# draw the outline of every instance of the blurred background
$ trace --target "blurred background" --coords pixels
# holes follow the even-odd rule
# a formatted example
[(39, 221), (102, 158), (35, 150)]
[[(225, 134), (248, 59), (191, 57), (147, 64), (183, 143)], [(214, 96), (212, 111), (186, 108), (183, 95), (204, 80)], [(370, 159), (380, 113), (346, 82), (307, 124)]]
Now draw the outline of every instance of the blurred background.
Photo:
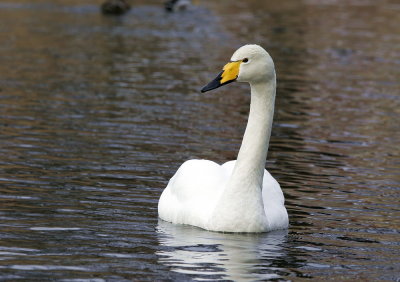
[[(0, 0), (0, 280), (121, 281), (142, 280), (332, 280), (395, 281), (400, 278), (400, 209), (399, 205), (400, 187), (400, 6), (398, 1), (348, 0), (219, 1), (199, 0), (188, 4), (182, 9), (166, 10), (162, 1), (129, 0), (130, 9), (120, 16), (101, 13), (101, 1), (51, 0)], [(236, 83), (203, 95), (198, 90), (217, 75), (236, 49), (245, 43), (257, 43), (266, 48), (275, 61), (278, 83), (274, 124), (266, 167), (279, 182), (285, 195), (290, 221), (289, 230), (262, 234), (226, 234), (209, 232), (193, 227), (173, 225), (157, 220), (157, 205), (160, 194), (181, 163), (190, 158), (210, 159), (221, 163), (236, 158), (246, 123), (249, 106), (249, 85)]]

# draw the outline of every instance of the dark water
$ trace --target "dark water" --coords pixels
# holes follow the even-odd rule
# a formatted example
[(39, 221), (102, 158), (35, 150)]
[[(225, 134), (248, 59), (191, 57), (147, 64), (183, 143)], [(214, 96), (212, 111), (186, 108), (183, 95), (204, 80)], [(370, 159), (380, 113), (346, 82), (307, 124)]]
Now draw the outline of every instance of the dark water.
[[(165, 14), (159, 1), (132, 1), (133, 8), (127, 15), (117, 18), (101, 16), (97, 1), (0, 1), (0, 280), (120, 281), (129, 280), (332, 280), (395, 281), (400, 278), (400, 92), (400, 5), (395, 1), (279, 1), (205, 1), (183, 13)], [(264, 46), (275, 59), (278, 78), (276, 111), (267, 168), (282, 185), (290, 218), (289, 230), (260, 234), (220, 234), (185, 226), (176, 226), (157, 220), (157, 203), (161, 191), (180, 164), (188, 158), (203, 158), (223, 162), (236, 157), (247, 117), (249, 98), (247, 85), (233, 84), (211, 94), (200, 94), (199, 89), (213, 77), (240, 45), (254, 42)]]

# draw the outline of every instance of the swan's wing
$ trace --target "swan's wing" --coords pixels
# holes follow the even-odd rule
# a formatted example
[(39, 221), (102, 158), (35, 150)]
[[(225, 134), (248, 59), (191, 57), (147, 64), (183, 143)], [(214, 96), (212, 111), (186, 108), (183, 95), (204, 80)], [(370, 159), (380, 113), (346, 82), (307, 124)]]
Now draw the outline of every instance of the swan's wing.
[(182, 164), (167, 186), (171, 186), (172, 192), (177, 196), (179, 200), (183, 202), (202, 199), (211, 195), (221, 188), (219, 185), (224, 179), (224, 174), (220, 165), (212, 161), (204, 160), (189, 160)]
[(226, 174), (224, 170), (221, 166), (214, 162), (206, 160), (189, 160), (182, 164), (175, 174), (171, 179), (161, 195), (158, 208), (160, 218), (175, 223), (196, 225), (201, 227), (205, 225), (212, 211), (226, 181)]
[(230, 177), (233, 171), (234, 167), (236, 163), (236, 160), (232, 160), (230, 161), (229, 161), (223, 164), (222, 167), (224, 171), (228, 178)]
[(284, 203), (285, 202), (284, 195), (279, 184), (271, 175), (267, 170), (264, 170), (263, 185), (262, 192), (264, 207), (265, 212), (269, 226), (271, 230), (287, 228), (288, 224), (288, 215)]

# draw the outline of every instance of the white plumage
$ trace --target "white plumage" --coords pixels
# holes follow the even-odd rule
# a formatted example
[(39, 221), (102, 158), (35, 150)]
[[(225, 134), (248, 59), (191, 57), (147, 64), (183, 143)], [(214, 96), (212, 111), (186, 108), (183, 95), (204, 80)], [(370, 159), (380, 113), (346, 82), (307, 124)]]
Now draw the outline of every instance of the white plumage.
[(245, 45), (236, 51), (219, 76), (202, 89), (202, 93), (234, 81), (249, 82), (251, 89), (251, 101), (249, 119), (238, 156), (237, 161), (230, 161), (222, 165), (206, 160), (191, 160), (184, 162), (171, 179), (161, 195), (158, 206), (159, 218), (177, 224), (187, 224), (197, 226), (208, 230), (228, 232), (265, 232), (277, 229), (288, 228), (288, 217), (284, 202), (284, 196), (278, 183), (264, 168), (269, 142), (273, 116), (276, 86), (275, 70), (272, 59), (264, 49), (257, 45)]

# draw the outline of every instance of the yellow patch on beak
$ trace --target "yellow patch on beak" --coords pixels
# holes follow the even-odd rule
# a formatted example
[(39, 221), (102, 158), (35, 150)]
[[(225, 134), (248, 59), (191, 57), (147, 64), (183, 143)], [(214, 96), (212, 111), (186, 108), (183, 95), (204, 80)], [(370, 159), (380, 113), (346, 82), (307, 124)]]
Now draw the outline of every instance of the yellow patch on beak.
[(242, 61), (233, 61), (235, 62), (230, 62), (226, 64), (223, 68), (223, 73), (222, 71), (220, 83), (223, 84), (229, 81), (231, 81), (235, 80), (238, 76), (239, 72), (239, 68)]
[(236, 80), (239, 74), (239, 68), (242, 61), (234, 61), (236, 62), (231, 62), (227, 64), (223, 67), (223, 70), (215, 79), (210, 82), (204, 87), (201, 90), (202, 93), (218, 88), (224, 85), (232, 82)]

